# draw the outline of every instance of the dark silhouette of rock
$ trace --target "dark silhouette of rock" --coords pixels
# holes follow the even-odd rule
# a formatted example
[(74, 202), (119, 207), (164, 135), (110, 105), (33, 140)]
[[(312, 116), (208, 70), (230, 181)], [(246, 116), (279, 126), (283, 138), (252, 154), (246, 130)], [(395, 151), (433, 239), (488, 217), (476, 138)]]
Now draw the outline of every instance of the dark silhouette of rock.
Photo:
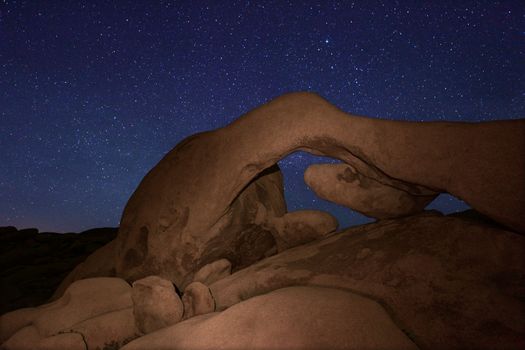
[[(252, 180), (258, 176), (260, 181), (271, 178), (271, 174), (259, 175), (291, 152), (299, 150), (339, 159), (350, 165), (362, 176), (413, 196), (432, 196), (439, 192), (448, 192), (465, 201), (477, 210), (508, 227), (525, 233), (525, 222), (522, 214), (525, 210), (525, 120), (487, 122), (474, 124), (442, 122), (420, 123), (382, 120), (355, 116), (345, 113), (317, 95), (310, 93), (295, 93), (282, 96), (248, 113), (224, 128), (191, 136), (176, 146), (144, 178), (128, 202), (123, 214), (116, 247), (116, 271), (118, 276), (131, 280), (157, 273), (183, 287), (189, 283), (195, 270), (212, 261), (228, 257), (235, 271), (263, 257), (260, 253), (247, 259), (239, 258), (245, 246), (233, 243), (240, 240), (254, 250), (251, 240), (241, 240), (248, 228), (253, 228), (251, 210), (240, 208), (239, 201), (251, 185), (255, 193), (259, 187)], [(258, 201), (275, 201), (281, 189), (260, 191), (258, 198), (250, 208), (255, 208)], [(255, 246), (266, 248), (272, 244), (269, 238)]]
[(116, 237), (117, 228), (100, 228), (85, 231), (79, 234), (71, 233), (64, 234), (45, 232), (40, 232), (36, 229), (30, 229), (18, 230), (14, 227), (0, 227), (0, 295), (2, 296), (0, 304), (0, 314), (16, 309), (24, 307), (36, 306), (48, 301), (57, 287), (70, 271), (85, 259), (94, 251)]
[(74, 267), (60, 283), (52, 295), (51, 300), (55, 300), (60, 297), (70, 284), (76, 281), (87, 278), (98, 277), (111, 277), (115, 276), (115, 241), (113, 240), (96, 250), (91, 254), (82, 262)]
[(322, 240), (282, 252), (209, 285), (219, 311), (258, 295), (289, 286), (306, 285), (333, 287), (365, 295), (384, 306), (394, 321), (420, 348), (437, 349), (467, 348), (472, 349), (521, 348), (525, 343), (525, 237), (476, 220), (443, 216), (436, 212), (426, 212), (415, 216), (381, 221), (347, 229)]

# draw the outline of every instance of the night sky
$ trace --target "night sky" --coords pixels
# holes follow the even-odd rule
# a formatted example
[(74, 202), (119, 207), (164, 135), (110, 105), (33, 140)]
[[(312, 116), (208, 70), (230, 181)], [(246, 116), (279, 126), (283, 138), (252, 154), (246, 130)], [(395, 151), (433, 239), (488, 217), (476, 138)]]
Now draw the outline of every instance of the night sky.
[[(179, 141), (194, 133), (224, 126), (248, 111), (284, 93), (303, 90), (314, 91), (349, 113), (389, 119), (427, 121), (435, 120), (474, 121), (525, 117), (525, 3), (521, 1), (310, 1), (20, 1), (0, 0), (0, 226), (35, 227), (56, 232), (77, 231), (104, 226), (117, 226), (127, 200), (145, 174)], [(327, 210), (337, 216), (342, 226), (365, 222), (367, 218), (318, 199), (306, 186), (301, 175), (309, 163), (327, 160), (298, 152), (281, 161), (289, 210), (318, 208)], [(465, 204), (446, 195), (431, 206), (447, 213), (465, 208)]]

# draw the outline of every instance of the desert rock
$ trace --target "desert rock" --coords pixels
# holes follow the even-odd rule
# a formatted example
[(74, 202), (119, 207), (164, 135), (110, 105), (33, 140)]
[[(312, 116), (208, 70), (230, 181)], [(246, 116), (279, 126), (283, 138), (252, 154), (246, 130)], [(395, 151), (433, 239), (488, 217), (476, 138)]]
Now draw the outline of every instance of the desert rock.
[(166, 280), (156, 276), (149, 276), (133, 283), (132, 295), (133, 305), (133, 311), (137, 327), (142, 333), (146, 334), (179, 322), (183, 314), (183, 305), (171, 281)]
[(293, 287), (282, 289), (244, 301), (222, 312), (197, 317), (138, 339), (125, 346), (121, 350), (135, 350), (149, 348), (173, 350), (184, 349), (336, 349), (417, 349), (413, 342), (397, 327), (382, 307), (374, 301), (355, 294), (335, 289), (314, 287)]
[[(251, 264), (265, 256), (258, 253), (245, 257), (242, 252), (255, 250), (262, 251), (272, 245), (271, 238), (252, 222), (258, 202), (262, 201), (283, 214), (284, 204), (272, 205), (281, 202), (282, 189), (269, 190), (279, 181), (268, 181), (273, 175), (266, 170), (293, 151), (302, 150), (339, 159), (355, 168), (362, 176), (417, 196), (428, 196), (440, 192), (447, 192), (465, 201), (474, 208), (506, 226), (525, 233), (525, 190), (525, 120), (487, 122), (474, 124), (442, 122), (415, 123), (359, 117), (345, 113), (317, 95), (309, 93), (294, 93), (282, 96), (248, 113), (224, 128), (191, 136), (176, 146), (144, 178), (128, 202), (123, 214), (116, 247), (116, 275), (131, 280), (155, 273), (169, 279), (182, 287), (191, 282), (193, 273), (201, 266), (221, 258), (230, 259), (234, 271)], [(239, 199), (250, 191), (259, 199), (241, 205)], [(254, 245), (253, 238), (242, 240), (249, 230), (256, 237), (268, 237)], [(262, 187), (257, 183), (264, 180), (272, 183)], [(494, 150), (505, 149), (504, 153)]]
[[(278, 167), (274, 166), (261, 173), (250, 184), (244, 184), (245, 189), (232, 200), (212, 226), (208, 226), (209, 220), (204, 218), (198, 223), (194, 219), (208, 212), (215, 212), (214, 196), (220, 192), (219, 188), (210, 189), (202, 188), (188, 197), (189, 193), (182, 182), (174, 186), (186, 189), (177, 192), (186, 199), (181, 203), (179, 196), (169, 198), (169, 192), (152, 202), (148, 208), (142, 206), (143, 198), (150, 198), (149, 187), (158, 187), (170, 183), (174, 179), (166, 178), (161, 180), (155, 176), (145, 182), (151, 185), (137, 189), (124, 213), (117, 241), (116, 261), (118, 275), (129, 280), (134, 280), (147, 275), (158, 275), (173, 281), (182, 289), (193, 280), (193, 274), (200, 268), (214, 261), (225, 258), (231, 262), (233, 271), (250, 265), (266, 256), (268, 251), (275, 250), (275, 241), (271, 233), (255, 223), (255, 218), (260, 217), (259, 208), (264, 208), (264, 216), (282, 216), (286, 211), (283, 191), (282, 176)], [(180, 147), (193, 149), (191, 138)], [(169, 161), (165, 164), (168, 168), (181, 163)], [(134, 231), (139, 221), (144, 223), (138, 231)], [(202, 174), (213, 178), (219, 174)], [(204, 234), (208, 238), (198, 235), (195, 230)], [(202, 210), (199, 215), (196, 210)], [(191, 233), (185, 236), (184, 232)], [(206, 228), (206, 232), (200, 230)]]
[(215, 283), (210, 286), (219, 311), (248, 299), (277, 289), (295, 285), (311, 285), (338, 288), (358, 293), (379, 301), (387, 308), (398, 326), (421, 348), (436, 349), (470, 348), (474, 349), (518, 348), (525, 343), (525, 237), (484, 222), (458, 217), (446, 217), (434, 212), (426, 212), (416, 216), (383, 221), (351, 228), (316, 242), (289, 250), (268, 258)]
[(337, 219), (330, 214), (326, 212), (314, 210), (301, 210), (287, 213), (280, 217), (274, 217), (267, 220), (267, 226), (274, 236), (277, 246), (278, 252), (322, 238), (331, 233), (335, 232), (338, 226)]
[[(140, 336), (140, 332), (135, 325), (135, 320), (133, 312), (133, 308), (129, 307), (124, 309), (105, 313), (76, 324), (61, 333), (64, 334), (69, 333), (81, 335), (88, 349), (103, 349), (111, 346), (118, 348), (128, 342)], [(67, 347), (62, 347), (62, 349), (67, 350)], [(53, 349), (57, 350), (60, 348), (56, 347)]]
[(138, 337), (139, 333), (134, 324), (133, 309), (129, 308), (102, 314), (66, 328), (58, 333), (46, 337), (41, 335), (36, 326), (33, 325), (27, 326), (20, 330), (7, 341), (2, 344), (2, 349), (9, 350), (65, 350), (106, 349), (109, 347), (117, 348)]
[(370, 217), (381, 219), (400, 217), (415, 214), (422, 211), (436, 197), (437, 193), (419, 194), (412, 194), (408, 191), (384, 184), (372, 178), (364, 176), (351, 166), (346, 164), (316, 164), (308, 167), (304, 175), (305, 182), (321, 198), (350, 208)]
[(184, 307), (184, 320), (195, 316), (209, 313), (215, 311), (215, 302), (210, 290), (207, 286), (200, 282), (193, 282), (188, 285), (184, 291), (184, 296), (183, 294), (182, 300)]
[(21, 341), (23, 346), (30, 337), (24, 334), (33, 334), (33, 328), (37, 331), (40, 340), (55, 336), (60, 333), (67, 332), (77, 324), (107, 313), (132, 307), (131, 288), (124, 280), (116, 278), (106, 278), (102, 277), (82, 280), (72, 283), (61, 298), (51, 303), (42, 305), (36, 308), (29, 308), (17, 310), (0, 316), (0, 333), (3, 339), (7, 339), (5, 343), (10, 344), (17, 344)]
[(231, 275), (231, 263), (226, 259), (220, 259), (202, 267), (194, 276), (193, 281), (196, 282), (200, 282), (206, 285), (210, 285), (210, 284), (228, 276)]

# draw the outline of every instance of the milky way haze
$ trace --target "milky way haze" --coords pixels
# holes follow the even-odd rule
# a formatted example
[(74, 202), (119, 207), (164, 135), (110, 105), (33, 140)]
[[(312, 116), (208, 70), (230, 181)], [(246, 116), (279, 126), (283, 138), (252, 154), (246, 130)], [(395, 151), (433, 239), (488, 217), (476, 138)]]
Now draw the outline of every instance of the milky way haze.
[[(304, 2), (294, 1), (157, 2), (93, 1), (2, 1), (0, 11), (0, 224), (60, 231), (79, 231), (90, 227), (118, 225), (123, 206), (144, 175), (179, 141), (194, 133), (224, 126), (249, 110), (289, 91), (315, 91), (348, 113), (399, 120), (428, 121), (433, 120), (476, 121), (525, 117), (525, 6), (522, 1), (493, 2), (421, 1)], [(307, 164), (326, 160), (300, 152), (280, 161), (286, 181), (286, 193), (289, 209), (314, 208), (331, 211), (343, 226), (365, 222), (366, 218), (315, 197), (301, 178)], [(465, 207), (462, 202), (443, 196), (430, 206), (448, 213)]]

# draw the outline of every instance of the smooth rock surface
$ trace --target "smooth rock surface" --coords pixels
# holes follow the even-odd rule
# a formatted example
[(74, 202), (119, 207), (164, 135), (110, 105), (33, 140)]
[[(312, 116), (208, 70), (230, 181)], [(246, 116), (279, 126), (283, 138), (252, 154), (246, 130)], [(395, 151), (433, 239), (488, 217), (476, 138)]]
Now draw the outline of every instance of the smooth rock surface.
[(60, 284), (52, 295), (51, 300), (55, 300), (60, 297), (69, 286), (72, 283), (78, 280), (96, 277), (115, 277), (115, 242), (113, 240), (96, 250), (82, 262), (73, 269)]
[[(281, 173), (276, 165), (261, 173), (249, 183), (244, 184), (244, 188), (229, 204), (212, 225), (207, 217), (198, 222), (193, 220), (209, 211), (214, 212), (215, 198), (220, 189), (216, 188), (208, 190), (206, 186), (190, 194), (184, 184), (188, 179), (162, 178), (162, 174), (148, 178), (146, 188), (139, 187), (132, 197), (124, 212), (117, 240), (116, 260), (117, 275), (129, 280), (135, 280), (148, 275), (157, 275), (173, 281), (182, 289), (193, 280), (194, 273), (204, 266), (217, 260), (225, 258), (231, 262), (233, 271), (246, 267), (267, 256), (267, 252), (275, 250), (275, 241), (272, 234), (256, 223), (254, 218), (262, 216), (266, 217), (281, 216), (286, 212)], [(146, 208), (143, 204), (151, 198), (150, 187), (159, 188), (165, 185), (175, 186), (174, 190), (185, 198), (181, 203), (179, 196), (171, 198), (168, 192), (150, 202)], [(176, 155), (174, 159), (164, 164), (169, 168), (182, 164)], [(184, 148), (193, 148), (191, 140), (199, 137), (197, 135), (179, 145)], [(211, 174), (203, 173), (196, 178), (218, 176), (217, 169)], [(180, 172), (176, 177), (187, 176)], [(143, 223), (140, 227), (136, 226), (139, 221)], [(233, 183), (235, 178), (227, 176)], [(173, 180), (178, 185), (170, 184)], [(203, 210), (199, 215), (196, 210)], [(206, 238), (199, 234), (206, 234)], [(265, 209), (259, 212), (260, 207)], [(181, 186), (181, 190), (175, 189)]]
[(215, 302), (211, 293), (209, 287), (200, 282), (193, 282), (186, 287), (183, 295), (182, 300), (184, 307), (184, 319), (187, 319), (199, 315), (210, 313), (215, 311)]
[(244, 301), (222, 312), (194, 318), (136, 340), (123, 347), (122, 350), (155, 349), (255, 349), (356, 349), (418, 349), (407, 336), (394, 324), (384, 309), (374, 301), (351, 293), (329, 288), (307, 287), (293, 287), (282, 289)]
[(157, 276), (148, 276), (148, 277), (135, 281), (132, 289), (133, 311), (136, 326), (142, 333), (146, 334), (179, 322), (181, 319), (184, 311), (182, 302), (176, 292), (172, 282)]
[[(123, 279), (102, 277), (82, 280), (77, 281), (70, 285), (62, 297), (51, 303), (42, 305), (36, 308), (24, 309), (17, 310), (0, 316), (0, 333), (7, 344), (24, 344), (28, 342), (33, 342), (34, 329), (41, 340), (54, 336), (62, 332), (70, 331), (72, 327), (78, 324), (104, 314), (132, 307), (131, 288)], [(35, 341), (34, 348), (40, 343)], [(97, 336), (103, 337), (103, 332)]]
[(81, 334), (88, 349), (117, 349), (121, 346), (140, 336), (141, 332), (137, 329), (133, 312), (133, 308), (128, 308), (99, 315), (79, 323), (72, 326), (68, 331), (72, 333)]
[(416, 195), (404, 190), (384, 184), (372, 178), (367, 177), (361, 174), (354, 168), (347, 164), (315, 164), (308, 167), (304, 174), (305, 183), (320, 197), (324, 199), (350, 208), (367, 216), (379, 219), (395, 218), (420, 213), (438, 194)]
[(220, 259), (204, 266), (194, 275), (193, 282), (200, 282), (206, 285), (210, 285), (210, 284), (228, 276), (231, 275), (231, 263), (226, 259)]
[(525, 346), (525, 237), (484, 222), (460, 217), (447, 217), (434, 212), (426, 212), (417, 216), (383, 221), (351, 228), (322, 240), (288, 250), (266, 259), (215, 283), (210, 286), (218, 311), (248, 299), (277, 289), (295, 285), (309, 285), (339, 288), (365, 295), (377, 301), (387, 309), (397, 325), (422, 349), (515, 349)]
[(315, 210), (301, 210), (299, 211), (289, 212), (282, 216), (268, 219), (266, 223), (269, 229), (272, 233), (276, 241), (278, 253), (279, 252), (316, 240), (321, 239), (327, 235), (334, 232), (338, 226), (337, 218), (326, 212)]
[(131, 293), (131, 286), (123, 280), (118, 278), (100, 277), (76, 281), (69, 287), (61, 298), (54, 302), (40, 307), (40, 312), (33, 322), (42, 336), (50, 336), (73, 325), (78, 323), (108, 312), (124, 309), (132, 306)]
[[(251, 111), (224, 128), (191, 136), (176, 146), (146, 175), (128, 202), (123, 214), (116, 247), (116, 275), (131, 280), (154, 274), (170, 279), (182, 288), (192, 281), (192, 275), (202, 266), (221, 258), (230, 259), (234, 271), (251, 264), (264, 257), (261, 252), (273, 244), (271, 238), (253, 243), (256, 238), (264, 237), (264, 232), (251, 223), (259, 203), (263, 202), (283, 215), (282, 186), (266, 170), (290, 153), (299, 150), (339, 159), (355, 168), (359, 173), (375, 181), (418, 196), (433, 195), (437, 192), (447, 192), (463, 200), (479, 211), (506, 226), (521, 232), (525, 232), (525, 150), (525, 120), (499, 121), (472, 124), (444, 122), (416, 123), (359, 117), (345, 113), (317, 95), (310, 93), (294, 93), (285, 95)], [(243, 202), (238, 199), (250, 191), (258, 200)], [(269, 186), (261, 186), (260, 181), (267, 181)], [(254, 234), (245, 240), (248, 231)], [(257, 250), (255, 255), (246, 254)]]

